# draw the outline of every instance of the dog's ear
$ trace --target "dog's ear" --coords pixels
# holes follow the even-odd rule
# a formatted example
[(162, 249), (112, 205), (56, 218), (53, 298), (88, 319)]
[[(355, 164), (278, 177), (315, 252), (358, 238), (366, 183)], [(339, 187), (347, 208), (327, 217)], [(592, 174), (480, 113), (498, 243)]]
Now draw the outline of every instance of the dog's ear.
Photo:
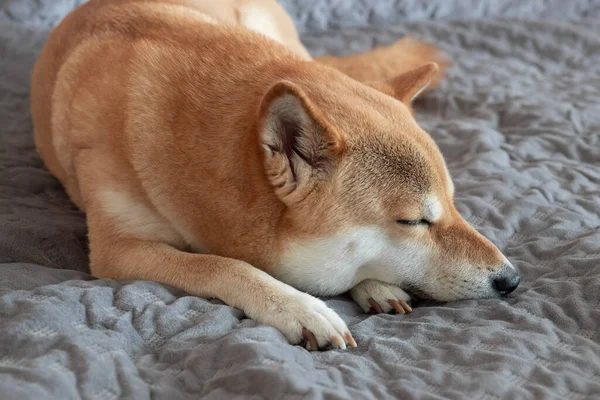
[(263, 98), (260, 108), (259, 123), (259, 138), (264, 157), (265, 171), (279, 198), (288, 206), (303, 200), (312, 190), (317, 183), (318, 177), (330, 171), (336, 158), (343, 151), (343, 140), (337, 132), (314, 105), (300, 88), (288, 81), (283, 81), (274, 85)]
[(382, 92), (394, 97), (410, 107), (412, 102), (436, 77), (439, 72), (439, 68), (438, 64), (432, 62), (408, 71), (394, 77), (384, 82), (369, 82), (368, 85)]

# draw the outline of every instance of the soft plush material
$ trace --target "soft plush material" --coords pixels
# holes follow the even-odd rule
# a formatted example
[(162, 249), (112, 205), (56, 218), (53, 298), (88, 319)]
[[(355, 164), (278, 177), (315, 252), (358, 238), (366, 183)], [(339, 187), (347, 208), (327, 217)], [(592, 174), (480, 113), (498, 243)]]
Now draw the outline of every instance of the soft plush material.
[(50, 30), (78, 2), (71, 0), (3, 0), (0, 5), (0, 398), (5, 399), (159, 399), (234, 398), (311, 399), (462, 398), (485, 399), (543, 398), (576, 399), (600, 397), (600, 28), (600, 4), (594, 0), (499, 1), (427, 0), (403, 1), (291, 0), (283, 2), (297, 22), (305, 43), (313, 54), (360, 52), (378, 44), (388, 44), (408, 33), (442, 47), (454, 63), (443, 86), (417, 102), (418, 119), (439, 144), (455, 180), (457, 209), (477, 228), (499, 246), (522, 273), (522, 285), (507, 299), (418, 305), (411, 315), (366, 315), (345, 295), (327, 302), (345, 319), (359, 344), (357, 349), (311, 353), (298, 346), (289, 346), (280, 332), (245, 318), (244, 314), (215, 300), (208, 301), (156, 283), (97, 280), (88, 274), (85, 220), (44, 167), (34, 149), (29, 109), (29, 77), (34, 61)]

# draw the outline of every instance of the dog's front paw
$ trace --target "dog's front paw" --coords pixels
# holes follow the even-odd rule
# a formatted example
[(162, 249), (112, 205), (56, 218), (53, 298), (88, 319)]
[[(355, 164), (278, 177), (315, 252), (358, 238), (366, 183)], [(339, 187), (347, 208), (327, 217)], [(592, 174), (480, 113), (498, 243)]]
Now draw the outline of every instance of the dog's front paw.
[(321, 300), (296, 290), (295, 293), (286, 295), (282, 300), (266, 311), (266, 315), (257, 316), (257, 320), (270, 325), (280, 330), (286, 337), (291, 344), (304, 344), (307, 350), (315, 350), (331, 348), (345, 349), (348, 343), (352, 348), (357, 346), (345, 322)]
[(375, 280), (368, 279), (361, 282), (351, 289), (350, 294), (354, 301), (360, 305), (365, 312), (387, 313), (395, 311), (401, 314), (412, 312), (410, 296), (403, 290), (396, 285), (390, 284)]

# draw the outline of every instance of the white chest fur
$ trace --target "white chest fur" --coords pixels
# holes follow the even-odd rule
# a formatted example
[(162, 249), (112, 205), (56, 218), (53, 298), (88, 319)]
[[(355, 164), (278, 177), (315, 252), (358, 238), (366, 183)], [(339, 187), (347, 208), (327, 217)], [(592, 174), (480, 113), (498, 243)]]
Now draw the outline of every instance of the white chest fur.
[(346, 291), (364, 279), (370, 278), (374, 264), (378, 264), (377, 260), (385, 253), (390, 244), (386, 234), (381, 229), (373, 227), (356, 228), (327, 237), (289, 244), (280, 267), (275, 272), (277, 278), (299, 289), (318, 295), (335, 295)]

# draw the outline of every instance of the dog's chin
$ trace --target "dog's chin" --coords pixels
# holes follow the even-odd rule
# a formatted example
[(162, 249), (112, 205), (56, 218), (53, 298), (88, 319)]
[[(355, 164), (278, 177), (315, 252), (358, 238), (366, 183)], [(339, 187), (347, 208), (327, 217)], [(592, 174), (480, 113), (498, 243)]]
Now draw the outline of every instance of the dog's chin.
[(415, 288), (411, 288), (409, 289), (403, 289), (408, 293), (411, 298), (412, 304), (410, 304), (414, 307), (418, 305), (420, 307), (425, 307), (441, 305), (445, 302), (438, 301), (433, 298), (422, 290)]
[(421, 289), (417, 287), (411, 286), (407, 287), (402, 287), (403, 290), (407, 292), (411, 298), (411, 300), (422, 301), (434, 300), (434, 299)]
[(470, 296), (457, 296), (454, 298), (451, 296), (442, 299), (438, 296), (434, 295), (423, 289), (415, 286), (408, 286), (403, 288), (411, 297), (411, 299), (419, 301), (419, 303), (433, 304), (434, 303), (445, 303), (457, 301), (477, 300), (496, 299), (505, 299), (507, 296), (502, 296), (498, 293), (492, 291), (484, 293), (474, 293)]

